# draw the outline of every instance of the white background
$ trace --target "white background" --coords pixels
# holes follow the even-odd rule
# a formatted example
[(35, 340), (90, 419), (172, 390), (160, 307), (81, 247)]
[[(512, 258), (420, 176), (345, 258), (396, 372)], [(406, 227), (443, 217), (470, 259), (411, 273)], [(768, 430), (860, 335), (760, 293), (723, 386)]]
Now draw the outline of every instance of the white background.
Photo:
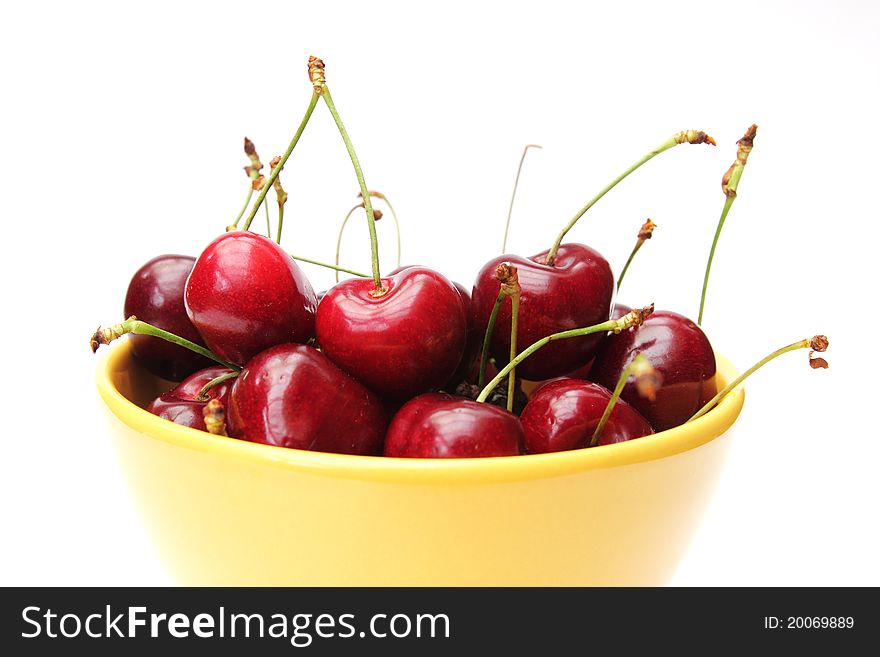
[[(597, 248), (619, 270), (645, 217), (660, 226), (630, 270), (620, 298), (696, 315), (705, 260), (723, 200), (718, 182), (735, 155), (735, 142), (752, 121), (761, 127), (717, 253), (704, 327), (717, 349), (743, 368), (777, 347), (820, 332), (831, 337), (828, 371), (811, 371), (804, 351), (779, 360), (751, 380), (728, 465), (709, 512), (673, 583), (681, 585), (879, 585), (878, 468), (876, 284), (880, 11), (872, 2), (561, 3), (474, 3), (218, 3), (5, 3), (0, 22), (2, 239), (3, 333), (0, 584), (153, 584), (168, 582), (133, 511), (113, 455), (93, 383), (96, 362), (85, 344), (95, 325), (120, 320), (127, 279), (148, 258), (173, 251), (195, 255), (231, 221), (245, 197), (243, 135), (252, 137), (265, 162), (285, 149), (311, 94), (304, 70), (309, 53), (325, 58), (329, 85), (362, 160), (368, 185), (389, 194), (404, 224), (404, 261), (431, 265), (469, 286), (479, 266), (499, 251), (514, 173), (524, 143), (543, 144), (526, 159), (508, 250), (528, 255), (547, 248), (563, 223), (592, 195), (637, 158), (681, 128), (705, 129), (719, 147), (682, 146), (657, 157), (602, 200), (570, 235)], [(290, 196), (283, 244), (294, 253), (332, 259), (336, 227), (355, 199), (357, 182), (326, 108), (321, 104), (283, 175)], [(349, 267), (369, 268), (366, 227), (356, 220), (347, 234), (342, 258)], [(379, 222), (385, 271), (394, 267), (391, 222)], [(305, 267), (317, 290), (331, 284), (328, 271)]]

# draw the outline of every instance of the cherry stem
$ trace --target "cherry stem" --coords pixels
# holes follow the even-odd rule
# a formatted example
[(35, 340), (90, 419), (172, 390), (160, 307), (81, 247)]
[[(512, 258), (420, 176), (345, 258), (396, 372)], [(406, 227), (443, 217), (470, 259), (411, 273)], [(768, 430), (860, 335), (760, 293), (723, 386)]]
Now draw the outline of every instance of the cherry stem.
[(637, 241), (622, 270), (617, 282), (616, 288), (618, 293), (625, 275), (629, 267), (635, 256), (646, 240), (651, 239), (653, 231), (656, 226), (651, 219), (648, 219), (642, 226), (638, 235)]
[(756, 134), (757, 126), (753, 124), (746, 132), (744, 136), (737, 142), (738, 146), (736, 160), (724, 175), (722, 179), (722, 190), (726, 197), (725, 201), (712, 243), (705, 271), (698, 318), (698, 325), (702, 324), (705, 301), (711, 267), (719, 238), (725, 221), (731, 207), (737, 195), (737, 188), (746, 164), (749, 155), (753, 147), (753, 141)]
[(638, 369), (642, 367), (649, 361), (639, 353), (633, 360), (624, 370), (619, 378), (614, 390), (593, 433), (589, 447), (594, 447), (598, 445), (602, 433), (612, 412), (618, 401), (623, 390), (631, 375)]
[[(281, 240), (281, 236), (283, 225), (284, 209), (288, 196), (282, 185), (279, 171), (279, 174), (274, 178), (273, 187), (275, 191), (278, 208), (278, 217), (276, 241), (280, 246)], [(277, 156), (270, 161), (270, 169), (273, 171), (279, 167), (280, 157)], [(267, 206), (267, 218), (268, 216), (268, 204)]]
[(99, 327), (90, 340), (91, 351), (96, 352), (100, 345), (109, 343), (127, 333), (157, 337), (178, 345), (212, 360), (233, 370), (240, 371), (241, 367), (222, 358), (206, 348), (174, 334), (142, 321), (138, 320), (133, 316), (123, 322), (106, 328)]
[(281, 241), (281, 234), (283, 226), (284, 208), (284, 203), (279, 203), (278, 214), (278, 218), (276, 239), (276, 243), (280, 245)]
[(370, 275), (341, 267), (337, 265), (333, 265), (308, 258), (291, 254), (291, 257), (295, 260), (315, 265), (345, 273), (351, 274), (351, 275), (363, 278), (370, 278)]
[(677, 145), (684, 143), (698, 144), (705, 143), (715, 146), (715, 142), (712, 137), (701, 131), (689, 130), (677, 133), (659, 146), (645, 155), (616, 178), (581, 208), (562, 230), (547, 255), (546, 264), (550, 266), (554, 264), (556, 255), (566, 234), (570, 231), (581, 217), (599, 200), (625, 178), (644, 164), (661, 153)]
[[(520, 300), (520, 294), (518, 289), (516, 292), (510, 295), (511, 301), (511, 325), (510, 348), (509, 357), (512, 362), (515, 358), (517, 353), (517, 337), (518, 319)], [(508, 378), (508, 385), (507, 408), (508, 412), (513, 412), (516, 379), (514, 366), (510, 371)]]
[[(342, 239), (343, 233), (350, 218), (356, 210), (365, 206), (362, 202), (360, 204), (353, 206), (346, 215), (341, 225), (338, 233), (335, 258), (335, 263), (338, 268), (339, 265)], [(337, 284), (339, 281), (339, 274), (337, 269), (336, 280)]]
[(522, 154), (517, 170), (515, 181), (511, 197), (502, 246), (502, 253), (506, 253), (506, 247), (515, 199), (522, 169), (525, 158), (528, 151), (531, 148), (541, 149), (542, 146), (535, 144), (527, 144), (524, 148)]
[(226, 425), (226, 415), (224, 405), (217, 399), (211, 399), (202, 410), (203, 414), (203, 418), (207, 432), (213, 435), (227, 436)]
[(378, 297), (383, 295), (386, 291), (382, 284), (379, 264), (378, 245), (375, 223), (375, 219), (369, 193), (358, 158), (347, 132), (335, 106), (328, 86), (324, 82), (321, 94), (337, 126), (353, 165), (363, 198), (363, 202), (367, 216), (371, 245), (372, 274), (374, 285), (373, 295)]
[(554, 341), (588, 335), (595, 333), (611, 331), (618, 333), (628, 328), (641, 324), (653, 311), (653, 305), (640, 309), (635, 309), (616, 320), (611, 320), (588, 327), (573, 329), (552, 334), (538, 340), (521, 352), (506, 365), (481, 391), (476, 401), (484, 402), (499, 383), (524, 360), (543, 347)]
[(244, 203), (234, 222), (227, 227), (227, 231), (236, 230), (241, 219), (248, 207), (253, 194), (253, 186), (249, 184), (248, 192)]
[(200, 390), (196, 400), (203, 401), (208, 401), (207, 393), (216, 386), (222, 383), (237, 378), (241, 372), (233, 370), (233, 371), (222, 374), (216, 377), (204, 385)]
[[(389, 199), (382, 193), (378, 191), (372, 190), (369, 193), (370, 197), (377, 198), (383, 201), (390, 210), (395, 227), (397, 246), (397, 265), (398, 269), (401, 265), (401, 253), (402, 245), (401, 241), (400, 224), (395, 210)], [(359, 197), (363, 196), (361, 192), (358, 193)]]
[(264, 205), (266, 221), (267, 229), (267, 236), (270, 240), (272, 239), (270, 218), (268, 204)]
[(484, 388), (487, 365), (489, 358), (489, 348), (490, 344), (501, 305), (507, 296), (503, 290), (498, 295), (492, 309), (488, 322), (482, 346), (480, 366), (477, 383), (480, 389)]
[(318, 102), (320, 95), (317, 91), (313, 92), (309, 105), (303, 118), (286, 151), (281, 157), (279, 164), (270, 174), (269, 178), (264, 185), (251, 210), (244, 226), (244, 230), (248, 230), (260, 206), (263, 202), (270, 188), (272, 188), (275, 180), (296, 146)]
[(249, 138), (244, 137), (244, 151), (252, 163), (243, 169), (247, 174), (250, 181), (249, 189), (246, 198), (246, 200), (234, 222), (226, 227), (227, 231), (237, 230), (239, 222), (244, 214), (248, 206), (257, 182), (261, 177), (261, 170), (263, 166), (257, 153), (254, 144)]
[[(779, 356), (800, 349), (811, 349), (811, 365), (812, 363), (812, 351), (825, 351), (828, 345), (828, 340), (823, 336), (815, 336), (811, 339), (807, 339), (796, 342), (773, 352), (759, 361), (749, 369), (727, 385), (724, 389), (719, 392), (685, 423), (693, 421), (703, 416), (715, 406), (722, 398), (739, 385), (752, 374), (763, 366)], [(823, 366), (828, 367), (823, 359), (815, 359), (823, 361)]]

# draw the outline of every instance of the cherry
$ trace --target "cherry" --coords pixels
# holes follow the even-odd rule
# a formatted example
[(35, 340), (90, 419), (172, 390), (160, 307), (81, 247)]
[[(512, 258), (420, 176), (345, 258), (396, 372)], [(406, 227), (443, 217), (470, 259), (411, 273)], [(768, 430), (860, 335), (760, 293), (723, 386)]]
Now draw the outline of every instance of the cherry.
[[(566, 244), (559, 247), (554, 266), (545, 265), (547, 251), (529, 258), (508, 255), (500, 256), (488, 262), (477, 276), (472, 299), (472, 315), (475, 326), (483, 333), (499, 292), (495, 271), (500, 264), (507, 262), (517, 267), (521, 292), (518, 334), (518, 344), (528, 345), (547, 335), (570, 329), (597, 324), (609, 317), (614, 286), (614, 278), (607, 261), (593, 249), (581, 244)], [(595, 353), (603, 337), (595, 334), (558, 342), (546, 347), (539, 358), (527, 360), (517, 368), (517, 373), (525, 379), (540, 380), (561, 375), (585, 364)], [(491, 353), (500, 364), (509, 360), (511, 303), (503, 303), (500, 309), (491, 343)]]
[(202, 252), (195, 264), (186, 285), (185, 300), (188, 315), (211, 350), (222, 357), (235, 363), (243, 364), (256, 354), (271, 346), (288, 342), (306, 342), (314, 336), (314, 320), (317, 303), (311, 284), (292, 258), (275, 243), (267, 238), (250, 232), (232, 231), (219, 236)]
[[(135, 316), (142, 320), (201, 345), (205, 343), (187, 315), (184, 303), (184, 292), (186, 281), (196, 260), (192, 256), (174, 255), (161, 255), (144, 264), (134, 275), (128, 287), (124, 305), (124, 317)], [(156, 337), (135, 334), (131, 339), (134, 356), (149, 371), (163, 378), (178, 381), (197, 370), (210, 364), (209, 359)]]
[(380, 455), (387, 422), (387, 417), (380, 400), (357, 381), (334, 365), (322, 352), (312, 347), (296, 344), (283, 344), (268, 349), (250, 360), (232, 386), (228, 409), (229, 425), (236, 436), (249, 441), (292, 448), (326, 452), (368, 455)]
[[(588, 381), (565, 378), (561, 378), (546, 383), (534, 392), (520, 417), (524, 432), (526, 453), (547, 453), (589, 447), (595, 430), (611, 397), (611, 392), (604, 387)], [(633, 407), (619, 399), (611, 412), (598, 440), (600, 446), (637, 438), (654, 433), (650, 424)]]
[(663, 384), (653, 401), (641, 397), (631, 382), (627, 384), (621, 396), (645, 417), (658, 432), (681, 424), (694, 414), (706, 400), (710, 399), (716, 392), (715, 382), (716, 364), (711, 344), (701, 329), (688, 318), (670, 311), (656, 311), (640, 325), (606, 337), (590, 372), (590, 380), (612, 389), (623, 371), (640, 352), (662, 376)]
[(452, 281), (461, 296), (462, 304), (465, 313), (466, 323), (466, 331), (465, 348), (457, 369), (445, 386), (449, 390), (455, 390), (456, 386), (463, 382), (475, 383), (479, 372), (479, 361), (482, 336), (474, 325), (470, 310), (471, 304), (471, 294), (462, 284)]
[(232, 386), (231, 382), (222, 382), (206, 391), (204, 400), (199, 397), (202, 388), (216, 378), (231, 371), (227, 368), (220, 366), (212, 366), (197, 372), (186, 378), (177, 386), (154, 400), (146, 409), (152, 413), (167, 420), (203, 431), (207, 431), (203, 415), (205, 406), (210, 399), (216, 399), (227, 407), (229, 392)]
[[(584, 365), (564, 375), (566, 377), (576, 379), (588, 379), (590, 370), (592, 367), (594, 360), (593, 358)], [(615, 320), (621, 318), (632, 310), (632, 308), (624, 304), (617, 303), (612, 310), (610, 318)]]
[(406, 403), (393, 418), (386, 437), (384, 455), (392, 457), (427, 458), (453, 458), (511, 456), (520, 454), (523, 441), (523, 432), (519, 420), (512, 414), (505, 410), (489, 404), (475, 402), (443, 393), (429, 393), (418, 396)]
[(406, 399), (425, 391), (443, 386), (449, 379), (461, 361), (466, 339), (466, 319), (461, 296), (452, 283), (439, 273), (424, 267), (409, 267), (381, 280), (382, 292), (377, 294), (372, 279), (348, 279), (330, 289), (322, 300), (317, 314), (316, 331), (320, 347), (334, 363), (382, 396), (396, 400)]

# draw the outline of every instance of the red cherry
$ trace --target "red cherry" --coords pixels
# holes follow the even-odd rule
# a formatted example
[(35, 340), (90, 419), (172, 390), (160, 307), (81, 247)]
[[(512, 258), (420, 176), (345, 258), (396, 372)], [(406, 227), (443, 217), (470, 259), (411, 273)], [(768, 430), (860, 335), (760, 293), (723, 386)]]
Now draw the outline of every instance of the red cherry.
[(654, 401), (641, 397), (632, 382), (628, 382), (620, 396), (641, 413), (658, 432), (679, 425), (692, 416), (716, 391), (715, 382), (716, 364), (713, 350), (705, 334), (694, 322), (679, 314), (669, 311), (655, 311), (644, 323), (606, 338), (595, 360), (589, 379), (612, 389), (625, 369), (639, 353), (645, 356), (653, 367), (660, 372), (663, 381)]
[[(223, 366), (213, 366), (197, 372), (188, 377), (177, 386), (154, 400), (146, 409), (152, 413), (167, 420), (207, 432), (203, 416), (203, 409), (207, 402), (197, 399), (202, 388), (214, 378), (231, 371)], [(209, 389), (205, 395), (210, 399), (219, 399), (224, 406), (228, 405), (229, 392), (232, 386), (232, 382), (222, 382)]]
[[(499, 290), (494, 270), (504, 261), (517, 267), (521, 292), (517, 343), (523, 348), (552, 333), (601, 323), (609, 318), (614, 285), (614, 280), (609, 264), (599, 253), (581, 244), (561, 245), (554, 266), (543, 264), (547, 251), (530, 258), (506, 255), (493, 259), (483, 267), (477, 277), (472, 300), (472, 311), (474, 323), (478, 330), (484, 332)], [(597, 334), (557, 341), (544, 347), (538, 356), (526, 360), (517, 367), (517, 375), (529, 380), (539, 380), (560, 376), (585, 364), (593, 357), (603, 337)], [(506, 363), (509, 357), (510, 337), (510, 303), (502, 303), (491, 341), (491, 353), (499, 363)]]
[(317, 338), (323, 352), (341, 368), (384, 397), (395, 400), (407, 399), (419, 393), (443, 386), (449, 379), (461, 360), (465, 344), (466, 322), (461, 296), (452, 283), (436, 271), (419, 266), (407, 268), (381, 280), (386, 292), (378, 296), (373, 296), (374, 284), (371, 279), (349, 279), (338, 284), (328, 291), (320, 304), (316, 322)]
[[(611, 397), (611, 392), (600, 385), (582, 380), (563, 378), (547, 382), (534, 392), (520, 417), (524, 432), (526, 453), (542, 453), (562, 451), (589, 447), (594, 432)], [(630, 405), (619, 399), (611, 413), (600, 436), (599, 446), (625, 441), (654, 433), (650, 424)]]
[(187, 282), (185, 297), (186, 308), (190, 318), (212, 351), (231, 362), (243, 364), (256, 354), (274, 345), (290, 342), (306, 342), (314, 336), (314, 320), (317, 303), (311, 284), (292, 258), (274, 242), (263, 236), (248, 232), (232, 231), (218, 237), (200, 255)]
[[(134, 274), (128, 287), (124, 305), (124, 318), (135, 316), (139, 319), (203, 346), (204, 342), (187, 315), (184, 303), (184, 292), (186, 281), (196, 260), (192, 256), (174, 255), (161, 255), (147, 262)], [(184, 348), (156, 337), (134, 334), (131, 338), (133, 352), (138, 361), (151, 372), (163, 378), (179, 381), (196, 370), (208, 366), (211, 361)]]
[(510, 456), (520, 454), (523, 441), (522, 428), (516, 416), (492, 404), (479, 403), (442, 393), (429, 393), (418, 396), (406, 403), (394, 417), (387, 433), (385, 445), (385, 456), (419, 458), (452, 458)]
[(249, 441), (299, 449), (350, 454), (377, 455), (381, 453), (387, 418), (380, 400), (357, 381), (334, 365), (323, 353), (312, 347), (296, 344), (286, 344), (273, 347), (255, 356), (244, 368), (232, 387), (227, 416), (235, 435)]

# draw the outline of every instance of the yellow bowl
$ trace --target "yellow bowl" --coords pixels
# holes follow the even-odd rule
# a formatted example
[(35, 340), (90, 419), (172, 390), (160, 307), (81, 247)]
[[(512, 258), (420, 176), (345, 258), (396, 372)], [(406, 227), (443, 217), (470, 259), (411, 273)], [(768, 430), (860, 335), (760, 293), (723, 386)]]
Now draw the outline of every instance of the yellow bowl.
[[(430, 460), (351, 456), (294, 450), (214, 436), (162, 420), (141, 408), (171, 384), (146, 374), (133, 360), (127, 340), (113, 346), (99, 367), (97, 386), (105, 402), (118, 455), (154, 544), (171, 574), (181, 583), (193, 585), (502, 585), (655, 585), (665, 583), (674, 572), (709, 499), (723, 463), (731, 427), (743, 406), (742, 387), (727, 396), (716, 409), (692, 423), (648, 437), (614, 445), (559, 453), (502, 458)], [(736, 376), (733, 367), (719, 356), (719, 385)]]

